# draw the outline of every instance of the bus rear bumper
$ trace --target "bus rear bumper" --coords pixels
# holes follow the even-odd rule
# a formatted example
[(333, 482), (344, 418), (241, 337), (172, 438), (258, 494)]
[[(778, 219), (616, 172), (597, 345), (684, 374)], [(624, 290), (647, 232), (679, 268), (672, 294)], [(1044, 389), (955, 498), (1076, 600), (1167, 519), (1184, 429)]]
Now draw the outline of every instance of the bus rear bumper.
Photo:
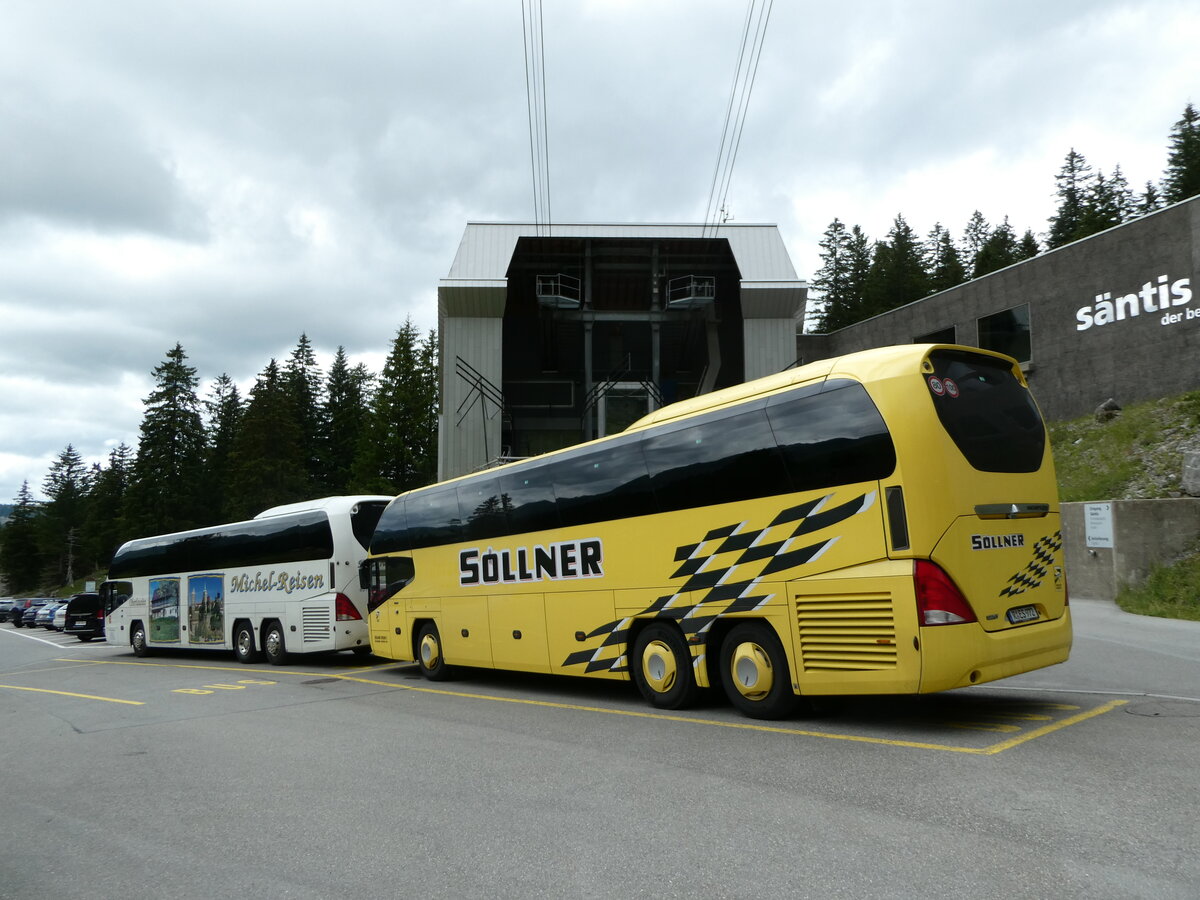
[(928, 693), (986, 683), (1063, 662), (1068, 658), (1072, 641), (1072, 627), (1069, 607), (1058, 620), (988, 633), (977, 623), (921, 628), (922, 654), (922, 673), (919, 693)]

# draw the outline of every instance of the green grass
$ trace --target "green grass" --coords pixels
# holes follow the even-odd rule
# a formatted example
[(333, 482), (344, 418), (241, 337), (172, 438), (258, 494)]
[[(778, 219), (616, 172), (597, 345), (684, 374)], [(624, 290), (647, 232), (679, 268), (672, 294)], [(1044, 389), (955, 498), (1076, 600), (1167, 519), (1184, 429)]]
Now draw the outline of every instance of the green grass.
[(105, 570), (101, 570), (82, 577), (71, 584), (64, 586), (53, 591), (50, 595), (61, 598), (70, 598), (75, 594), (84, 592), (88, 581), (94, 582), (97, 589), (107, 576)]
[[(1101, 501), (1115, 499), (1149, 499), (1177, 496), (1185, 446), (1200, 449), (1200, 390), (1128, 407), (1112, 420), (1098, 423), (1092, 415), (1049, 425), (1061, 500), (1065, 502)], [(1123, 609), (1136, 614), (1200, 621), (1200, 539), (1186, 554), (1171, 564), (1156, 566), (1142, 585), (1121, 587), (1115, 602)]]
[(1172, 564), (1154, 567), (1145, 581), (1135, 587), (1123, 586), (1116, 597), (1116, 604), (1125, 611), (1144, 615), (1200, 621), (1200, 541), (1186, 556)]
[(1050, 434), (1059, 484), (1060, 499), (1064, 502), (1094, 501), (1114, 499), (1143, 499), (1169, 497), (1178, 487), (1182, 466), (1183, 449), (1180, 443), (1200, 433), (1200, 391), (1193, 391), (1175, 397), (1133, 405), (1122, 410), (1116, 418), (1100, 423), (1091, 415), (1050, 425)]

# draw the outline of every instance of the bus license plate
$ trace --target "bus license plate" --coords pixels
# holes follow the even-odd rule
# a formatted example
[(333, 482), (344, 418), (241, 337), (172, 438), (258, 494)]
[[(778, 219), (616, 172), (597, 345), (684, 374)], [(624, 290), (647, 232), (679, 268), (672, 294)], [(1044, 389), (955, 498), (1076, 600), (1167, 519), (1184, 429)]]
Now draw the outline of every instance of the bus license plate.
[(1010, 609), (1007, 613), (1007, 618), (1011, 624), (1018, 624), (1033, 621), (1039, 619), (1040, 615), (1036, 606), (1029, 605), (1027, 606), (1017, 607)]

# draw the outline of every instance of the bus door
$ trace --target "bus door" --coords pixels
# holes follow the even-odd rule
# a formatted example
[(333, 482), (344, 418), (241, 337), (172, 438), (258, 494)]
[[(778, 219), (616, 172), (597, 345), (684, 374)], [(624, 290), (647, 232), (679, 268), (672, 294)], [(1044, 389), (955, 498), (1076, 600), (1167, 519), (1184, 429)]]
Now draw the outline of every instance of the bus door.
[(407, 617), (402, 591), (412, 579), (414, 572), (412, 560), (407, 557), (383, 557), (363, 561), (360, 567), (360, 587), (367, 591), (368, 627), (371, 649), (382, 657), (406, 661), (413, 659), (411, 635), (407, 634)]

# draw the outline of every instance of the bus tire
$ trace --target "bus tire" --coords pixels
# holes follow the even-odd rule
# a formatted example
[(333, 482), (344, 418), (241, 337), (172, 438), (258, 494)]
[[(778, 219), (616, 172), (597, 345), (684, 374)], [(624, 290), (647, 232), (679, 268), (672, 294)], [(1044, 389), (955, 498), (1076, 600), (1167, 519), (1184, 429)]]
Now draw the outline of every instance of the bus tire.
[(284, 665), (287, 660), (287, 652), (283, 629), (279, 623), (273, 621), (267, 627), (264, 633), (263, 644), (263, 652), (268, 662), (273, 665)]
[(656, 708), (677, 710), (694, 705), (698, 692), (693, 674), (691, 656), (682, 634), (674, 625), (662, 622), (652, 622), (641, 630), (637, 637), (631, 666), (635, 682), (644, 698)]
[(133, 653), (138, 657), (145, 657), (150, 655), (150, 649), (147, 642), (147, 633), (141, 621), (135, 621), (131, 628), (130, 641)]
[(255, 643), (254, 630), (248, 622), (242, 621), (236, 625), (233, 638), (235, 657), (241, 664), (253, 664), (259, 660), (259, 653)]
[(351, 648), (353, 653), (357, 656), (363, 657), (371, 654), (371, 650), (370, 646), (358, 646)]
[(417, 637), (417, 661), (421, 674), (427, 679), (433, 681), (442, 681), (449, 680), (453, 674), (453, 670), (446, 664), (438, 630), (436, 624), (429, 622), (422, 627)]
[(787, 658), (779, 639), (770, 627), (760, 622), (745, 622), (733, 627), (721, 645), (720, 662), (721, 682), (731, 703), (747, 716), (760, 719), (785, 719), (799, 708), (799, 700), (792, 690)]

